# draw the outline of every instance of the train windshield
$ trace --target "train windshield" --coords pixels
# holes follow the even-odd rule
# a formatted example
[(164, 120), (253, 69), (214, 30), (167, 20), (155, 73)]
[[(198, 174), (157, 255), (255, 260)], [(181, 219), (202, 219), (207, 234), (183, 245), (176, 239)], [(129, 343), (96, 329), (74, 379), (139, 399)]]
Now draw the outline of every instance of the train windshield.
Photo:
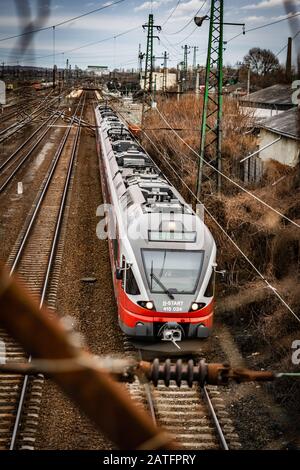
[(166, 293), (170, 298), (175, 294), (194, 294), (198, 284), (204, 260), (204, 252), (202, 251), (157, 250), (143, 249), (142, 256), (145, 270), (149, 287), (152, 293)]

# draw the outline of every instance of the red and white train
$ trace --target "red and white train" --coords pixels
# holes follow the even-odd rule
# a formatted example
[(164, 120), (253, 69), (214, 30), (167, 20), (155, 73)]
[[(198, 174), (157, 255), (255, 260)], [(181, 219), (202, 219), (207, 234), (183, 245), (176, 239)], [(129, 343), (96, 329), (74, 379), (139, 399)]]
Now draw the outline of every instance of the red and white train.
[(158, 168), (150, 157), (129, 132), (125, 123), (106, 105), (96, 106), (95, 112), (97, 125), (101, 180), (105, 202), (113, 208), (115, 224), (115, 235), (109, 239), (110, 254), (114, 286), (118, 307), (119, 326), (127, 335), (141, 339), (149, 338), (170, 341), (178, 341), (188, 338), (205, 338), (210, 335), (213, 323), (214, 301), (214, 286), (216, 259), (216, 245), (211, 233), (200, 217), (197, 216)]

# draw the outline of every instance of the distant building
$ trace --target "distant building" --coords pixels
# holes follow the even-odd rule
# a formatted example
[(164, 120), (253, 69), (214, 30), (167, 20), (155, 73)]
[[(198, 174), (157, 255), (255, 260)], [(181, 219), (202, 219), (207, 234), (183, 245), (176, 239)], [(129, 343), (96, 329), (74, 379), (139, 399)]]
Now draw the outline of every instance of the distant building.
[(292, 96), (293, 90), (291, 84), (277, 84), (270, 87), (263, 89), (240, 98), (239, 101), (240, 105), (253, 113), (254, 117), (258, 120), (264, 120), (280, 114), (296, 106), (292, 101)]
[(108, 66), (97, 66), (89, 65), (86, 70), (87, 74), (88, 74), (91, 76), (95, 76), (100, 77), (104, 75), (109, 75), (109, 71)]
[[(154, 72), (153, 75), (153, 88), (155, 83), (156, 83), (156, 90), (158, 91), (162, 91), (163, 89), (163, 80), (164, 74), (161, 72)], [(174, 86), (176, 86), (177, 80), (177, 74), (175, 73), (170, 73), (172, 72), (168, 73), (167, 74), (166, 88), (168, 89)], [(144, 89), (144, 74), (141, 78), (140, 83), (141, 89)]]

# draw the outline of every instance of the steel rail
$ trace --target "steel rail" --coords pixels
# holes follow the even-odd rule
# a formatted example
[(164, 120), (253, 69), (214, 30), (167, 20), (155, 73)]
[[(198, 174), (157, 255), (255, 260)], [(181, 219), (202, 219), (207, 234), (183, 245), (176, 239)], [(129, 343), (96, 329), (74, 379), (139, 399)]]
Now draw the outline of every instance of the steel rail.
[(22, 144), (1, 164), (0, 165), (0, 173), (8, 164), (26, 145), (49, 121), (53, 118), (53, 115), (51, 115), (47, 120), (40, 125), (24, 142), (23, 140)]
[[(28, 151), (21, 159), (16, 167), (1, 185), (0, 188), (0, 194), (4, 190), (18, 171), (36, 148), (44, 138), (50, 130), (50, 126), (48, 128), (44, 130), (42, 134), (39, 137), (34, 144)], [(53, 125), (59, 118), (59, 116), (55, 117), (53, 115), (47, 120), (47, 124), (50, 120), (52, 120), (51, 124)], [(12, 164), (10, 165), (13, 165), (13, 161)], [(44, 125), (46, 124), (45, 122)]]
[[(53, 264), (55, 251), (59, 237), (63, 216), (65, 206), (73, 168), (80, 135), (80, 127), (78, 127), (72, 148), (71, 157), (66, 178), (55, 229), (54, 237), (52, 241), (51, 251), (48, 260), (46, 273), (44, 281), (40, 303), (40, 309), (44, 302), (47, 289), (49, 282), (50, 274)], [(73, 123), (73, 119), (65, 133), (63, 138), (55, 155), (53, 165), (50, 171), (45, 185), (41, 194), (37, 205), (34, 211), (25, 233), (21, 244), (17, 253), (12, 267), (10, 271), (10, 276), (14, 272), (19, 261), (25, 245), (35, 221), (38, 212), (51, 181), (56, 167), (70, 133)], [(29, 377), (27, 374), (24, 378), (13, 429), (9, 450), (15, 450), (17, 439), (28, 386)], [(81, 115), (82, 117), (85, 101), (81, 103), (83, 97), (81, 97), (73, 116), (75, 118), (80, 105), (82, 106)], [(29, 364), (31, 361), (31, 355), (28, 360)]]
[(59, 96), (52, 99), (49, 105), (41, 109), (42, 104), (28, 117), (23, 120), (19, 123), (16, 123), (1, 131), (0, 132), (0, 136), (6, 133), (11, 129), (11, 132), (6, 135), (0, 139), (0, 143), (2, 143), (5, 141), (17, 132), (18, 132), (30, 123), (44, 112), (50, 109), (53, 104), (54, 103), (58, 101), (61, 97), (61, 95), (59, 95)]
[(213, 405), (206, 387), (204, 386), (202, 389), (209, 410), (216, 429), (219, 441), (222, 448), (224, 450), (228, 451), (229, 449), (228, 445), (225, 438), (224, 434), (215, 411)]

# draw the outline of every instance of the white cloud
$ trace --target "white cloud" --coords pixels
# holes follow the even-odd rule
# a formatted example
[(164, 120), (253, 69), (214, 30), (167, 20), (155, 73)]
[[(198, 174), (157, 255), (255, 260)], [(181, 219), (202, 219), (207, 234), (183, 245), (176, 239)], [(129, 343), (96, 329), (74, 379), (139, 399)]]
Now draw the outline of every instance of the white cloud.
[[(242, 9), (249, 9), (247, 10), (254, 9), (259, 9), (270, 8), (279, 6), (283, 6), (283, 1), (281, 0), (263, 0), (258, 3), (252, 4), (247, 5), (242, 7)], [(290, 5), (300, 5), (300, 0), (286, 0), (285, 4)]]
[(167, 3), (169, 3), (173, 1), (174, 0), (157, 0), (157, 1), (150, 2), (152, 1), (147, 1), (141, 4), (141, 5), (134, 8), (134, 11), (142, 11), (146, 10), (150, 11), (152, 6), (152, 10), (155, 10)]

